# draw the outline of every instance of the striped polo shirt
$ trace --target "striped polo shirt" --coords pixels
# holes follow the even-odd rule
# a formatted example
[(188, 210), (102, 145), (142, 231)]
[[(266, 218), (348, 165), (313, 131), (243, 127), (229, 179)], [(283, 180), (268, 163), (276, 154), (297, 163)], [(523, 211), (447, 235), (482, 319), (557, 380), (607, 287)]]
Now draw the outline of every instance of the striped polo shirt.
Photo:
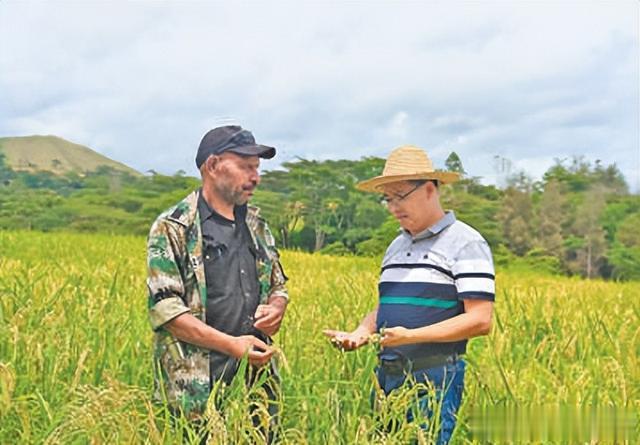
[[(415, 236), (404, 230), (389, 246), (384, 256), (379, 284), (379, 304), (377, 318), (377, 328), (401, 326), (408, 328), (417, 328), (431, 325), (464, 313), (463, 299), (495, 300), (495, 281), (493, 261), (490, 249), (486, 241), (475, 229), (456, 219), (453, 212), (448, 212), (437, 223)], [(383, 349), (381, 358), (393, 358), (399, 356), (414, 358), (440, 354), (465, 353), (467, 340), (457, 342), (435, 343), (421, 343)]]

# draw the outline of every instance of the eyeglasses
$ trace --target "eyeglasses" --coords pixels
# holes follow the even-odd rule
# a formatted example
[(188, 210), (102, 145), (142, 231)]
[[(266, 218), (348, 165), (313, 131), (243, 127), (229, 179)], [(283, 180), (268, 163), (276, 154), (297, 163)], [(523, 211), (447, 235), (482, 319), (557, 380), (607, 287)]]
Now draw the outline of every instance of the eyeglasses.
[(403, 194), (397, 194), (391, 197), (385, 195), (381, 199), (381, 203), (386, 206), (392, 204), (396, 204), (402, 201), (408, 197), (412, 193), (421, 187), (424, 183), (416, 184), (412, 189), (407, 192)]

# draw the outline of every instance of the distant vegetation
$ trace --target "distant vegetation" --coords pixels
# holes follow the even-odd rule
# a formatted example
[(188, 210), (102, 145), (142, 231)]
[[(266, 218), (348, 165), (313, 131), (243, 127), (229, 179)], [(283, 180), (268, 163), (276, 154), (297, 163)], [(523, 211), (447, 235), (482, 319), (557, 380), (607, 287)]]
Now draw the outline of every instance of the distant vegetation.
[[(453, 186), (440, 189), (445, 206), (455, 210), (457, 216), (480, 231), (491, 244), (497, 264), (514, 268), (534, 268), (545, 272), (619, 279), (640, 279), (640, 196), (629, 193), (624, 178), (615, 165), (593, 164), (579, 157), (568, 162), (558, 160), (545, 174), (541, 182), (533, 182), (523, 173), (510, 176), (504, 189), (483, 185), (477, 179), (466, 174), (460, 158), (452, 152), (444, 167), (462, 172), (465, 178)], [(381, 255), (387, 245), (397, 234), (398, 225), (379, 202), (379, 196), (357, 192), (353, 184), (382, 172), (384, 160), (377, 158), (365, 158), (355, 161), (342, 160), (320, 161), (299, 160), (282, 164), (284, 169), (264, 172), (261, 184), (253, 202), (261, 208), (281, 246), (285, 248), (342, 255)], [(145, 235), (156, 216), (199, 186), (199, 180), (179, 174), (168, 176), (152, 173), (147, 176), (138, 176), (106, 166), (81, 175), (73, 171), (63, 173), (16, 171), (9, 167), (0, 148), (0, 229), (18, 230), (100, 232), (104, 233)]]

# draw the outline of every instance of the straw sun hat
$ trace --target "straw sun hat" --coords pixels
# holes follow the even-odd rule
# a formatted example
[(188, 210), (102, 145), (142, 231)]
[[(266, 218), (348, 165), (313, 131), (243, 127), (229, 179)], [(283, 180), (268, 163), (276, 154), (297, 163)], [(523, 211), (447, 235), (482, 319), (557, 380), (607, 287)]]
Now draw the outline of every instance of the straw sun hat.
[(438, 171), (434, 170), (432, 162), (424, 150), (414, 146), (407, 145), (397, 148), (390, 153), (386, 161), (382, 175), (360, 182), (355, 186), (360, 190), (370, 192), (376, 192), (381, 193), (383, 185), (399, 181), (416, 180), (437, 180), (444, 184), (456, 182), (459, 178), (459, 174), (455, 172), (443, 171)]

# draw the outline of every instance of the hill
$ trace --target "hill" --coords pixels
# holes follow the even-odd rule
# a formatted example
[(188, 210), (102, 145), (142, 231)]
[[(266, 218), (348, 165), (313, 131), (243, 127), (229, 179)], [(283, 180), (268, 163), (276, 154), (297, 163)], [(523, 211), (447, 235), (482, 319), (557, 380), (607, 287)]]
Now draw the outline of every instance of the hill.
[(59, 175), (71, 172), (82, 174), (96, 171), (99, 167), (104, 166), (136, 176), (141, 176), (139, 172), (121, 163), (112, 160), (96, 152), (85, 146), (73, 143), (53, 135), (43, 136), (33, 136), (0, 138), (0, 150), (5, 156), (5, 164), (14, 171), (34, 172), (39, 171), (48, 171)]

